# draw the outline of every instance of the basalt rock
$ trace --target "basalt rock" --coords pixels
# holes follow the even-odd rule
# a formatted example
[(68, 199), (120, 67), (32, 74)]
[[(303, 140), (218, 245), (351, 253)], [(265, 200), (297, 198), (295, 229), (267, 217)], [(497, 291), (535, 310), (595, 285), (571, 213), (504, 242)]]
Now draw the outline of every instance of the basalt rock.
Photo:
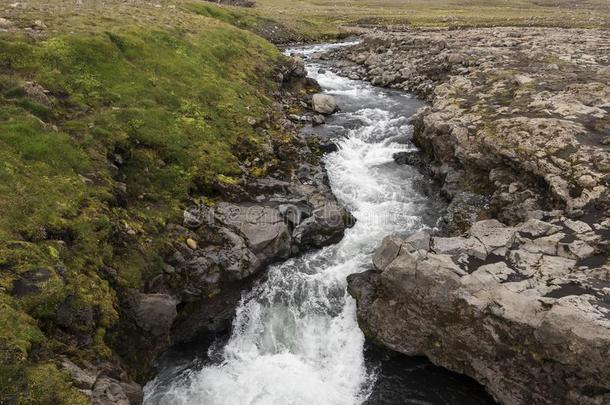
[(337, 103), (334, 97), (329, 95), (323, 94), (314, 94), (312, 98), (312, 106), (314, 111), (320, 114), (328, 115), (334, 113), (337, 109)]
[[(241, 292), (248, 287), (267, 265), (306, 250), (325, 246), (340, 240), (346, 227), (351, 226), (353, 220), (344, 207), (336, 201), (324, 179), (320, 179), (321, 170), (312, 166), (304, 176), (303, 182), (295, 183), (269, 179), (260, 181), (248, 189), (254, 194), (258, 194), (256, 201), (239, 203), (222, 202), (213, 207), (200, 206), (188, 208), (184, 213), (184, 226), (173, 225), (172, 230), (176, 242), (167, 254), (166, 270), (157, 289), (169, 293), (182, 303), (181, 311), (172, 327), (171, 339), (176, 342), (185, 342), (205, 333), (217, 333), (227, 328), (241, 297)], [(195, 248), (186, 244), (189, 239), (196, 242)]]
[[(604, 404), (610, 402), (610, 370), (607, 359), (610, 348), (610, 267), (608, 263), (610, 222), (595, 227), (560, 216), (547, 221), (533, 219), (510, 228), (495, 220), (477, 221), (464, 236), (456, 237), (429, 237), (418, 235), (403, 240), (395, 236), (384, 239), (374, 258), (375, 271), (349, 276), (349, 292), (357, 299), (359, 324), (369, 338), (392, 349), (409, 355), (426, 356), (436, 364), (473, 377), (483, 384), (502, 404)], [(413, 243), (412, 239), (429, 243)]]
[(610, 162), (610, 151), (604, 143), (604, 134), (610, 130), (610, 87), (606, 78), (608, 32), (603, 30), (571, 30), (551, 28), (487, 28), (450, 31), (371, 32), (355, 47), (337, 50), (333, 56), (343, 60), (337, 72), (347, 76), (356, 75), (377, 84), (414, 92), (430, 102), (430, 106), (422, 109), (416, 116), (414, 140), (441, 170), (435, 172), (440, 181), (451, 183), (445, 188), (450, 199), (462, 190), (489, 197), (491, 212), (506, 223), (515, 224), (528, 219), (529, 213), (541, 210), (562, 209), (573, 215), (585, 215), (593, 210), (609, 206), (608, 184), (605, 179)]
[[(255, 154), (246, 139), (237, 146), (242, 174), (231, 177), (219, 177), (202, 186), (202, 196), (196, 196), (198, 189), (193, 189), (193, 198), (188, 201), (181, 217), (170, 220), (163, 231), (163, 244), (159, 248), (162, 261), (154, 265), (139, 290), (120, 287), (117, 271), (109, 269), (108, 276), (118, 293), (121, 317), (108, 336), (128, 373), (110, 375), (89, 389), (100, 404), (112, 402), (122, 403), (133, 394), (124, 385), (130, 383), (127, 374), (138, 381), (146, 381), (150, 376), (151, 368), (158, 355), (173, 344), (186, 343), (227, 331), (242, 296), (263, 273), (268, 265), (308, 250), (324, 246), (339, 240), (352, 219), (344, 208), (333, 196), (319, 155), (310, 148), (309, 140), (299, 133), (299, 126), (290, 122), (289, 111), (299, 110), (298, 123), (305, 121), (322, 124), (324, 120), (310, 109), (311, 94), (321, 91), (315, 80), (307, 77), (303, 59), (290, 58), (278, 68), (279, 91), (273, 95), (277, 100), (265, 117), (247, 122), (261, 135), (262, 154)], [(24, 275), (14, 293), (24, 293), (38, 287), (36, 275)], [(136, 237), (136, 230), (121, 230), (127, 244)], [(284, 136), (269, 136), (272, 129), (279, 129)], [(65, 311), (74, 320), (80, 312)]]

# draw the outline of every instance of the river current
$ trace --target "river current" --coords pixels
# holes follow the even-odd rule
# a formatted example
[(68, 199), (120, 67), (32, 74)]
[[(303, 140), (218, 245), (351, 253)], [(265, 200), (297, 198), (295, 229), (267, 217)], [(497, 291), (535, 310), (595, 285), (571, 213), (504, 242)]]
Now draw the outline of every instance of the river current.
[[(216, 341), (202, 353), (201, 348), (171, 355), (162, 365), (158, 376), (145, 387), (145, 404), (267, 405), (444, 404), (483, 404), (489, 401), (482, 389), (471, 381), (433, 366), (423, 359), (395, 358), (367, 345), (356, 321), (356, 304), (346, 291), (346, 276), (370, 269), (373, 252), (385, 235), (393, 234), (406, 235), (421, 229), (434, 228), (444, 206), (439, 200), (423, 194), (417, 184), (427, 180), (413, 167), (395, 164), (394, 153), (413, 150), (411, 117), (423, 103), (409, 94), (375, 87), (367, 83), (338, 76), (318, 61), (307, 61), (308, 74), (319, 82), (324, 92), (336, 97), (341, 110), (327, 119), (327, 125), (310, 130), (324, 131), (337, 139), (338, 151), (325, 155), (324, 161), (333, 192), (350, 210), (357, 221), (339, 243), (289, 260), (270, 267), (266, 276), (243, 299), (235, 317), (230, 336)], [(306, 58), (311, 54), (346, 44), (333, 44), (289, 49), (286, 53), (296, 53)]]

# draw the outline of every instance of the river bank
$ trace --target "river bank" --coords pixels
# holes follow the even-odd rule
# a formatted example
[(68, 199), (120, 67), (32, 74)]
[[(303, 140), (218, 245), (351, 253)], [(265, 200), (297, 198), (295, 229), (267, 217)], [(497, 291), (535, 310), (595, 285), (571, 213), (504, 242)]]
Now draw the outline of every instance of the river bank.
[(61, 1), (7, 5), (0, 23), (0, 102), (2, 109), (0, 139), (2, 160), (0, 190), (0, 402), (35, 404), (139, 404), (142, 400), (141, 384), (149, 378), (154, 359), (171, 344), (228, 327), (241, 296), (270, 263), (337, 241), (350, 223), (349, 215), (330, 193), (317, 146), (300, 137), (289, 115), (304, 110), (318, 86), (306, 78), (303, 63), (283, 57), (275, 46), (243, 28), (262, 29), (265, 21), (207, 4), (184, 6), (104, 2), (108, 9), (100, 20), (99, 3), (71, 6)]
[(358, 301), (359, 323), (369, 338), (408, 355), (425, 355), (437, 364), (472, 376), (482, 383), (503, 403), (604, 403), (607, 399), (608, 365), (603, 359), (610, 346), (610, 327), (607, 302), (609, 213), (608, 172), (610, 157), (608, 144), (610, 93), (608, 86), (608, 31), (584, 30), (494, 28), (451, 31), (372, 32), (360, 45), (328, 57), (345, 57), (338, 72), (351, 77), (367, 79), (378, 85), (412, 90), (429, 100), (432, 105), (417, 114), (414, 139), (429, 160), (429, 170), (441, 182), (444, 195), (450, 199), (450, 237), (432, 237), (423, 233), (406, 238), (387, 238), (376, 254), (376, 271), (350, 277), (350, 289)]
[[(335, 404), (372, 403), (401, 403), (405, 391), (414, 400), (419, 398), (436, 404), (458, 402), (472, 404), (492, 403), (477, 385), (451, 373), (446, 374), (421, 359), (413, 371), (408, 368), (417, 360), (393, 359), (377, 349), (365, 348), (363, 337), (355, 322), (355, 304), (346, 292), (346, 275), (369, 268), (372, 251), (387, 232), (405, 234), (418, 230), (434, 228), (445, 207), (437, 194), (424, 195), (418, 183), (427, 181), (417, 170), (394, 162), (394, 154), (414, 150), (410, 141), (411, 125), (408, 119), (423, 104), (406, 93), (376, 89), (368, 84), (339, 77), (330, 71), (332, 64), (309, 60), (309, 56), (346, 44), (307, 46), (286, 51), (305, 58), (309, 75), (319, 83), (326, 94), (336, 98), (340, 111), (327, 118), (324, 126), (305, 125), (304, 136), (319, 138), (327, 145), (337, 145), (323, 158), (332, 190), (354, 215), (356, 222), (339, 243), (271, 267), (264, 278), (245, 296), (237, 312), (230, 335), (217, 341), (207, 350), (201, 345), (199, 354), (174, 352), (163, 359), (158, 377), (147, 385), (146, 404), (203, 402), (213, 404), (239, 404), (250, 401), (265, 403), (331, 403)], [(428, 387), (421, 387), (408, 381), (411, 374), (431, 382)], [(295, 121), (313, 122), (301, 116), (294, 116)]]

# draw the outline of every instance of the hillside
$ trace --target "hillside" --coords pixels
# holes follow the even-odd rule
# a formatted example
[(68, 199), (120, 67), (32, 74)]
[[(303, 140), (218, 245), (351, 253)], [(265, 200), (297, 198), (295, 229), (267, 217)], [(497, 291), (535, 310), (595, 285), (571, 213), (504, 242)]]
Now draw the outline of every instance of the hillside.
[(279, 52), (262, 38), (234, 26), (235, 16), (206, 4), (169, 6), (144, 5), (130, 6), (118, 1), (94, 2), (98, 9), (58, 1), (3, 6), (0, 37), (0, 282), (0, 400), (17, 399), (17, 403), (56, 404), (84, 403), (86, 398), (71, 385), (67, 373), (58, 368), (62, 355), (84, 362), (113, 357), (111, 329), (118, 323), (117, 289), (138, 289), (163, 270), (161, 254), (171, 239), (165, 225), (181, 217), (184, 206), (202, 197), (216, 199), (218, 184), (237, 182), (233, 176), (242, 174), (241, 163), (251, 155), (263, 157), (260, 165), (249, 169), (260, 176), (273, 166), (262, 147), (277, 133), (260, 134), (247, 121), (264, 117), (271, 103), (270, 93), (278, 89), (275, 70), (280, 60)]

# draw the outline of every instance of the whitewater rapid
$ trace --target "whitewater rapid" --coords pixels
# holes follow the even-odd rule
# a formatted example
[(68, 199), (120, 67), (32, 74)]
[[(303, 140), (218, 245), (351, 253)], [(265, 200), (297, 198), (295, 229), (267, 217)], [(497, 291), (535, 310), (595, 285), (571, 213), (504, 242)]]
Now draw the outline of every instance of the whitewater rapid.
[[(231, 335), (226, 344), (210, 347), (210, 357), (217, 360), (200, 367), (190, 368), (169, 383), (155, 380), (146, 386), (145, 404), (261, 405), (355, 405), (365, 401), (376, 378), (375, 370), (366, 365), (364, 353), (365, 340), (357, 324), (355, 302), (346, 291), (346, 277), (350, 274), (371, 269), (371, 254), (387, 234), (407, 234), (434, 224), (423, 219), (430, 210), (430, 200), (418, 192), (414, 184), (422, 177), (415, 169), (396, 164), (392, 157), (395, 153), (412, 150), (410, 118), (421, 103), (407, 94), (376, 88), (364, 82), (351, 80), (321, 69), (320, 62), (307, 62), (308, 73), (319, 82), (325, 92), (336, 97), (341, 111), (330, 118), (322, 130), (337, 137), (339, 150), (325, 156), (324, 161), (333, 192), (350, 210), (357, 221), (339, 243), (270, 267), (266, 278), (244, 297), (235, 317)], [(288, 50), (305, 56), (327, 49), (334, 45), (323, 45)]]

